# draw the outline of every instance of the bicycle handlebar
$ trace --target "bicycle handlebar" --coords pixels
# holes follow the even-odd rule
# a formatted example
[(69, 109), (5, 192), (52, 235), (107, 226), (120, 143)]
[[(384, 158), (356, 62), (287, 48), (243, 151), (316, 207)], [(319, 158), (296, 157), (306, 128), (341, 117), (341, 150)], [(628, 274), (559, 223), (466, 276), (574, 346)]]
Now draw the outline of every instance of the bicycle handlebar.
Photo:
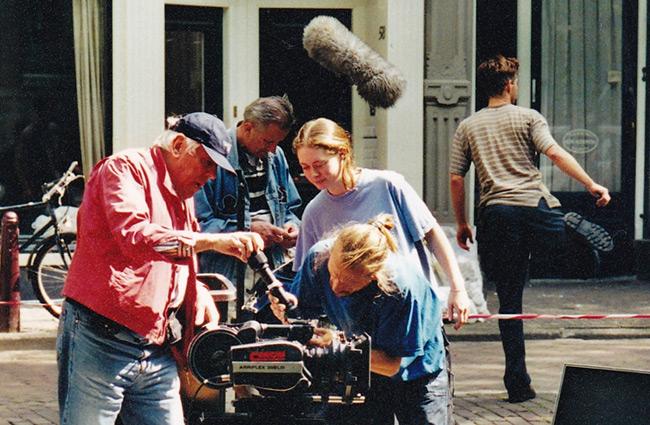
[(26, 210), (40, 208), (46, 205), (46, 202), (39, 201), (37, 202), (30, 202), (21, 204), (5, 206), (0, 206), (0, 214), (4, 214), (5, 212), (12, 211), (16, 212)]
[(62, 176), (59, 180), (55, 182), (53, 186), (43, 195), (42, 200), (43, 203), (48, 203), (55, 194), (62, 196), (66, 187), (73, 181), (79, 178), (83, 178), (83, 176), (81, 175), (74, 174), (74, 169), (77, 167), (78, 163), (77, 161), (73, 161), (66, 172)]
[(17, 211), (40, 208), (48, 204), (53, 196), (57, 194), (61, 197), (64, 193), (67, 186), (72, 182), (79, 178), (84, 178), (83, 175), (74, 174), (74, 169), (78, 166), (78, 161), (72, 162), (67, 171), (63, 174), (61, 178), (53, 182), (47, 183), (43, 185), (45, 192), (45, 188), (49, 188), (44, 194), (41, 201), (33, 201), (21, 204), (14, 205), (0, 206), (0, 214), (3, 214), (8, 211)]

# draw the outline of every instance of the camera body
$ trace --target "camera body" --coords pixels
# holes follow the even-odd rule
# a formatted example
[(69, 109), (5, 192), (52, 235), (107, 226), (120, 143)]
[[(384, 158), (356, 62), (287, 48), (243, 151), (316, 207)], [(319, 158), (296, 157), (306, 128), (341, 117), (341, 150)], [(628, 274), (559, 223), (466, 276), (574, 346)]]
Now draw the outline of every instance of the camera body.
[[(356, 405), (364, 402), (370, 386), (370, 366), (371, 338), (365, 334), (346, 339), (340, 331), (328, 347), (311, 346), (309, 342), (314, 335), (316, 321), (294, 321), (289, 324), (260, 323), (256, 319), (237, 324), (224, 324), (215, 329), (203, 330), (191, 340), (188, 349), (188, 366), (187, 387), (192, 389), (185, 400), (189, 423), (213, 424), (258, 425), (327, 424), (322, 415), (333, 407), (337, 412), (341, 409), (356, 409)], [(249, 258), (249, 265), (260, 275), (243, 310), (247, 315), (266, 321), (277, 322), (268, 307), (267, 291), (290, 310), (296, 307), (294, 299), (286, 293), (281, 282), (285, 269), (290, 271), (290, 264), (284, 264), (278, 277), (270, 269), (263, 253), (259, 252)], [(234, 412), (225, 410), (226, 390), (234, 386)], [(198, 396), (209, 392), (211, 398), (205, 399)], [(200, 407), (195, 413), (193, 407)]]
[(210, 388), (223, 388), (233, 385), (243, 385), (253, 387), (262, 399), (306, 399), (316, 403), (341, 403), (350, 404), (363, 402), (370, 385), (370, 359), (371, 341), (369, 336), (365, 334), (346, 340), (341, 336), (329, 347), (314, 347), (306, 345), (314, 333), (314, 325), (301, 321), (286, 325), (263, 324), (255, 321), (249, 321), (240, 325), (234, 324), (223, 325), (216, 329), (204, 331), (195, 337), (190, 344), (188, 357), (190, 370), (199, 381)]

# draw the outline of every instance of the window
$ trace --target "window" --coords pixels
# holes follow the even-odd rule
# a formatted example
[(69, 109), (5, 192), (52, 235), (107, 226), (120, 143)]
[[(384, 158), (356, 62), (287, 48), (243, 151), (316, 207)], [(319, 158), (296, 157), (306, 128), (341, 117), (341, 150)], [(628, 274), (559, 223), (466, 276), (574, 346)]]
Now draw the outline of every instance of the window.
[[(8, 205), (40, 199), (42, 183), (59, 177), (72, 160), (80, 160), (79, 136), (76, 97), (72, 5), (71, 1), (58, 0), (45, 2), (39, 1), (12, 2), (12, 7), (3, 7), (0, 18), (3, 34), (0, 49), (0, 150), (0, 205)], [(20, 217), (22, 229), (32, 220), (24, 215)]]
[(223, 111), (222, 38), (222, 10), (217, 8), (174, 6), (166, 6), (165, 105), (166, 115), (183, 114), (191, 112), (202, 111), (222, 117)]

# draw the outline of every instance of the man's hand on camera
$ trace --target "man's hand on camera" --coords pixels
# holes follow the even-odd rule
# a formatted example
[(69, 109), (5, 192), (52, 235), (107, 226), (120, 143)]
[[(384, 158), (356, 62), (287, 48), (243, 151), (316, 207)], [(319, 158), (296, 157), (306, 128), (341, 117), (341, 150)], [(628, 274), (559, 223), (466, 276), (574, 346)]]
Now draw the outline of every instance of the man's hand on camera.
[[(283, 304), (279, 302), (278, 298), (277, 298), (270, 294), (268, 296), (270, 303), (270, 307), (273, 313), (278, 320), (285, 324), (289, 322), (288, 321), (286, 315), (287, 307)], [(286, 291), (286, 295), (291, 303), (292, 300), (297, 307), (298, 301), (296, 296)]]
[(307, 344), (312, 346), (323, 347), (327, 347), (331, 346), (334, 340), (338, 338), (338, 336), (336, 332), (330, 329), (324, 328), (315, 328), (314, 331), (313, 336)]

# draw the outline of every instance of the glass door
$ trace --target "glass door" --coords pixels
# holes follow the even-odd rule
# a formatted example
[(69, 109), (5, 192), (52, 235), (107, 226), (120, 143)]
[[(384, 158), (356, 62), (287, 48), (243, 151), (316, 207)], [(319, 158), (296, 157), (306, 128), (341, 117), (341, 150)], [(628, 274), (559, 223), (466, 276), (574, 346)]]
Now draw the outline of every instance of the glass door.
[(303, 202), (299, 210), (300, 215), (306, 204), (319, 192), (305, 178), (291, 147), (291, 142), (297, 131), (306, 121), (320, 117), (328, 117), (350, 131), (352, 123), (352, 97), (349, 81), (344, 77), (330, 72), (308, 57), (302, 41), (304, 28), (314, 17), (322, 15), (331, 16), (337, 19), (348, 28), (352, 26), (352, 9), (260, 8), (259, 13), (259, 54), (260, 96), (287, 95), (292, 103), (296, 114), (296, 122), (293, 129), (281, 144), (287, 159)]
[(165, 108), (166, 116), (199, 111), (203, 111), (222, 117), (223, 111), (222, 33), (222, 8), (175, 6), (167, 5), (165, 9), (166, 18), (165, 73)]
[(594, 180), (609, 188), (613, 198), (611, 205), (604, 209), (596, 209), (594, 200), (579, 183), (567, 176), (542, 155), (540, 166), (546, 184), (561, 201), (565, 211), (576, 211), (604, 227), (616, 236), (616, 250), (604, 255), (601, 272), (605, 274), (621, 274), (631, 271), (631, 241), (633, 237), (634, 199), (634, 182), (636, 35), (636, 2), (620, 0), (545, 0), (535, 2), (533, 9), (533, 22), (537, 24), (533, 31), (533, 62), (537, 64), (533, 69), (533, 103), (547, 119), (553, 136), (563, 148), (572, 154)]

